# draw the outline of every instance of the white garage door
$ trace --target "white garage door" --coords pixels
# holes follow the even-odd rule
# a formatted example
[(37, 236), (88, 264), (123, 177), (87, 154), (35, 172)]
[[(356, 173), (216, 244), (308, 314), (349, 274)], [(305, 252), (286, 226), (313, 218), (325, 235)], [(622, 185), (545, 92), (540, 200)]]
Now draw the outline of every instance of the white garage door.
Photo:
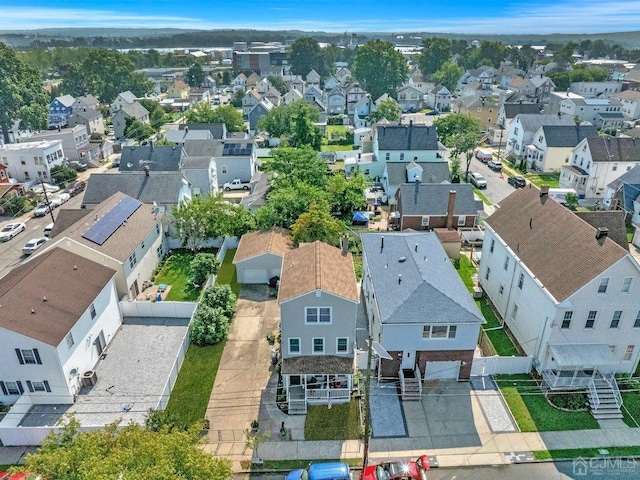
[(258, 269), (244, 268), (243, 271), (243, 282), (247, 284), (268, 284), (268, 269)]
[(432, 361), (426, 363), (425, 380), (444, 379), (458, 379), (460, 366), (460, 361)]

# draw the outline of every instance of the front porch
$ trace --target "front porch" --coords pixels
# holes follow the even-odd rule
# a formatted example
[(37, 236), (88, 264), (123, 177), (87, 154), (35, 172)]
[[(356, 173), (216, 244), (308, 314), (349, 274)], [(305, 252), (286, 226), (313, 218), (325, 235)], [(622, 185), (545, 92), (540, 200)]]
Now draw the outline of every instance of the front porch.
[(573, 165), (563, 165), (561, 168), (561, 172), (559, 182), (559, 188), (574, 188), (581, 199), (586, 195), (586, 185), (589, 178), (589, 173), (577, 166)]

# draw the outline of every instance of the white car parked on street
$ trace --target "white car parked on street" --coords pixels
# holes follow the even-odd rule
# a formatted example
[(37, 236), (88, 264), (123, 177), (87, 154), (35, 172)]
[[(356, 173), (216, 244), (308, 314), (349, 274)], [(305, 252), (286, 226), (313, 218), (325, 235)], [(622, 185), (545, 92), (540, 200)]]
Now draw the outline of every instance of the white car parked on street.
[(22, 232), (26, 229), (25, 223), (20, 222), (16, 223), (11, 223), (4, 226), (0, 232), (0, 241), (9, 241), (17, 235)]

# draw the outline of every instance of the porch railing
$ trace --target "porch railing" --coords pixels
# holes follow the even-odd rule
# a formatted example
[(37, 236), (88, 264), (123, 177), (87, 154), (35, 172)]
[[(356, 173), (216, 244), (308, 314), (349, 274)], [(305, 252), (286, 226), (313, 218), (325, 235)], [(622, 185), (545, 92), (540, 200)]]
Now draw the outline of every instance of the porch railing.
[(597, 409), (600, 403), (600, 401), (595, 384), (595, 383), (592, 379), (589, 383), (588, 388), (590, 396), (591, 396), (592, 410)]
[(418, 379), (418, 383), (419, 391), (420, 396), (422, 396), (422, 390), (423, 378), (420, 370), (418, 366), (419, 365), (416, 365), (414, 371), (415, 378)]
[(611, 372), (607, 372), (609, 373), (603, 374), (603, 377), (610, 386), (619, 406), (622, 406), (623, 402), (615, 376)]
[(564, 388), (588, 388), (593, 379), (591, 375), (578, 374), (576, 375), (557, 375), (551, 370), (542, 370), (542, 376), (544, 380), (551, 389)]
[(306, 391), (307, 399), (310, 400), (319, 400), (331, 398), (332, 399), (346, 399), (350, 398), (350, 392), (348, 388), (324, 388), (319, 389), (309, 389)]

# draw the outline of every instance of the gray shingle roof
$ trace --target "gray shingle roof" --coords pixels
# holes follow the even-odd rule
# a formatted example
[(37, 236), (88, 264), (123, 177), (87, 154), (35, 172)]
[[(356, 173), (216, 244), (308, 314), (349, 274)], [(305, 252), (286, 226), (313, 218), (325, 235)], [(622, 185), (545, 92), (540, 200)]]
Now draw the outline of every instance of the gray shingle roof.
[(629, 249), (628, 245), (625, 221), (625, 212), (621, 210), (610, 210), (606, 211), (588, 211), (582, 212), (578, 211), (574, 212), (575, 214), (595, 228), (603, 227), (609, 229), (608, 237), (610, 238), (619, 245), (627, 250)]
[(130, 104), (122, 104), (121, 111), (130, 117), (137, 119), (141, 118), (150, 114), (147, 109), (138, 102), (134, 102)]
[(620, 185), (625, 184), (637, 185), (640, 186), (640, 165), (636, 165), (630, 170), (626, 172), (608, 185), (608, 187), (615, 190), (619, 188)]
[[(437, 238), (435, 232), (422, 233), (362, 234), (364, 257), (370, 275), (383, 324), (463, 324), (467, 323), (478, 324), (486, 322)], [(381, 249), (381, 240), (384, 236), (384, 248)], [(401, 274), (401, 283), (397, 282)], [(399, 261), (404, 257), (406, 261)]]
[(416, 190), (415, 183), (404, 183), (398, 186), (398, 193), (402, 199), (402, 215), (423, 216), (421, 215), (443, 216), (447, 215), (447, 210), (450, 190), (456, 191), (454, 210), (454, 215), (473, 216), (477, 215), (478, 211), (478, 204), (474, 197), (473, 186), (470, 184), (420, 184), (416, 194)]
[(189, 141), (198, 140), (205, 140), (212, 139), (211, 133), (207, 130), (185, 130), (182, 129), (178, 130), (170, 130), (166, 132), (166, 137), (167, 141), (174, 143), (183, 144)]
[[(448, 162), (418, 162), (417, 164), (423, 169), (422, 180), (426, 183), (435, 183), (450, 182), (450, 172)], [(407, 165), (412, 162), (390, 162), (386, 164), (389, 185), (396, 186), (407, 182)]]
[(183, 148), (188, 156), (221, 156), (223, 144), (218, 140), (209, 139), (211, 140), (191, 140), (184, 145)]
[(521, 103), (504, 103), (504, 109), (506, 118), (513, 118), (519, 114), (539, 114), (540, 110), (539, 104), (527, 103)]
[(377, 125), (377, 138), (379, 150), (403, 150), (407, 151), (416, 150), (438, 150), (438, 142), (435, 127), (431, 126), (409, 124), (409, 125), (404, 124), (402, 125)]
[(213, 158), (210, 156), (187, 156), (182, 162), (182, 170), (208, 170), (211, 165)]
[(119, 174), (101, 173), (95, 173), (91, 175), (86, 188), (82, 204), (93, 205), (100, 203), (118, 191), (122, 192), (131, 197), (139, 200), (143, 203), (151, 204), (155, 201), (160, 204), (167, 205), (178, 205), (181, 190), (187, 181), (180, 172), (151, 172), (147, 177), (143, 171)]
[(94, 109), (92, 108), (84, 108), (74, 111), (74, 112), (77, 116), (83, 118), (87, 120), (91, 120), (102, 116), (102, 114)]
[(566, 125), (575, 125), (575, 122), (572, 116), (567, 115), (541, 114), (518, 114), (517, 117), (519, 119), (522, 126), (525, 131), (536, 132), (541, 126)]
[(181, 147), (145, 145), (147, 146), (126, 146), (122, 148), (121, 160), (119, 168), (120, 172), (142, 171), (148, 166), (150, 170), (155, 172), (168, 171), (175, 171), (179, 170), (181, 160), (187, 155)]
[(598, 137), (598, 129), (594, 126), (560, 125), (546, 125), (542, 127), (546, 141), (547, 147), (574, 147), (585, 138), (594, 137)]
[(195, 130), (207, 130), (210, 132), (214, 139), (224, 139), (226, 134), (226, 129), (224, 124), (220, 123), (214, 123), (210, 124), (190, 124), (186, 125), (182, 124), (179, 125), (179, 130), (184, 130), (187, 126), (190, 131)]
[(628, 162), (635, 161), (640, 161), (640, 141), (633, 138), (611, 137), (591, 138), (587, 140), (589, 149), (591, 154), (592, 160), (600, 162), (605, 161), (611, 161), (615, 162), (622, 161)]

